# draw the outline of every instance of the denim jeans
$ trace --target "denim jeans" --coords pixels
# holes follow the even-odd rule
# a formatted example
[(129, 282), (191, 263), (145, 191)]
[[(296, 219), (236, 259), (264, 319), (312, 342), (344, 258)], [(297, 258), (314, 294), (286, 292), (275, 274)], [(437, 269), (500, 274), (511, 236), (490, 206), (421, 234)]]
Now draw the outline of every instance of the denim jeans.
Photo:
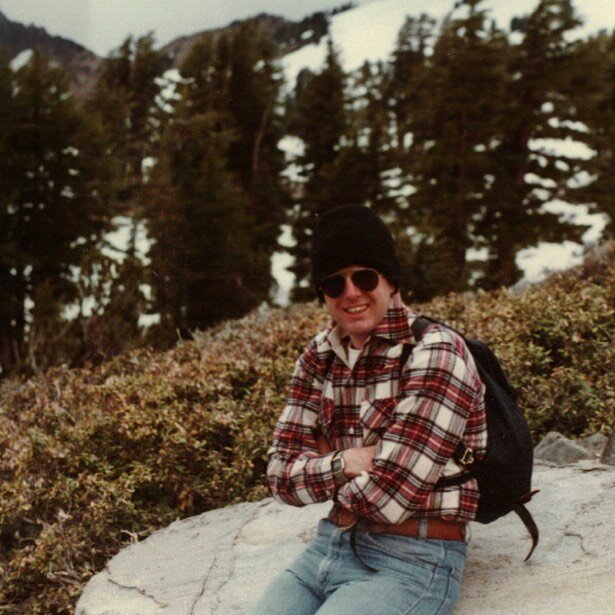
[(250, 615), (400, 615), (411, 613), (417, 615), (443, 615), (452, 611), (458, 599), (467, 546), (465, 542), (424, 539), (356, 531), (356, 550), (362, 561), (378, 571), (373, 573), (364, 566), (351, 549), (349, 532), (340, 529), (324, 518), (319, 523), (317, 534), (300, 556), (273, 581), (260, 600), (250, 611)]

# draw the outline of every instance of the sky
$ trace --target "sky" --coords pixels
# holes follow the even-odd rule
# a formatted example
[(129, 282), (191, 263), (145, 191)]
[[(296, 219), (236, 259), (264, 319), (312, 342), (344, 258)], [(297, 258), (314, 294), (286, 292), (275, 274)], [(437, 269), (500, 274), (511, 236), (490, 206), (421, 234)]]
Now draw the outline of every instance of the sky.
[[(112, 50), (120, 46), (129, 34), (138, 36), (154, 30), (158, 44), (163, 45), (179, 36), (226, 25), (236, 19), (253, 16), (261, 12), (281, 15), (293, 20), (298, 20), (316, 11), (325, 10), (347, 3), (349, 0), (0, 0), (0, 10), (9, 20), (44, 27), (50, 34), (63, 36), (83, 45), (100, 56), (105, 56)], [(355, 4), (360, 5), (370, 0), (355, 0)]]

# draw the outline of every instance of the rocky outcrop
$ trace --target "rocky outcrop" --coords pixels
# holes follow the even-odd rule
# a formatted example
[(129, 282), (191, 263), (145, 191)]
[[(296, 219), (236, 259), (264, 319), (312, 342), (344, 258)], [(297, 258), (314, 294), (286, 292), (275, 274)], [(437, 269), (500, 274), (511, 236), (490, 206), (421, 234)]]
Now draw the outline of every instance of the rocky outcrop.
[[(258, 503), (243, 504), (208, 512), (196, 517), (178, 522), (123, 550), (111, 560), (104, 570), (91, 579), (77, 605), (76, 615), (228, 615), (245, 613), (274, 575), (299, 553), (312, 534), (317, 520), (327, 513), (327, 504), (296, 509), (268, 499)], [(615, 602), (615, 546), (611, 515), (615, 507), (615, 468), (588, 459), (560, 467), (537, 461), (533, 485), (541, 490), (529, 506), (540, 528), (540, 544), (528, 563), (522, 562), (529, 548), (529, 540), (523, 526), (513, 514), (489, 525), (472, 524), (472, 538), (458, 614), (477, 615), (499, 613), (510, 615), (533, 613), (568, 615), (590, 612), (594, 615), (612, 613)]]
[(604, 463), (615, 465), (615, 458), (611, 462), (607, 444), (609, 439), (603, 433), (597, 433), (585, 438), (574, 440), (569, 439), (557, 432), (549, 432), (534, 449), (534, 458), (560, 465), (576, 462), (585, 459), (600, 460)]
[(615, 433), (610, 435), (602, 453), (600, 459), (602, 463), (615, 466)]

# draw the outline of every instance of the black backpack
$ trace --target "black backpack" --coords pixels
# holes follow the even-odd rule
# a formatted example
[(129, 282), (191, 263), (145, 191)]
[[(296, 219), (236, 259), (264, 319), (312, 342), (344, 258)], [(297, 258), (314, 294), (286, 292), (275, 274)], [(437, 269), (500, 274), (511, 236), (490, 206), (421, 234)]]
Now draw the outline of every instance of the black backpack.
[(460, 476), (440, 479), (436, 487), (458, 485), (476, 477), (480, 493), (476, 522), (489, 523), (512, 511), (518, 515), (526, 527), (532, 539), (532, 546), (525, 560), (529, 559), (538, 543), (539, 535), (537, 526), (525, 505), (538, 490), (531, 491), (531, 481), (533, 465), (533, 448), (529, 428), (516, 402), (516, 392), (507, 379), (497, 358), (491, 349), (484, 343), (464, 336), (447, 325), (429, 317), (418, 316), (410, 327), (417, 342), (421, 340), (426, 329), (434, 322), (454, 331), (463, 338), (475, 362), (480, 376), (485, 386), (485, 401), (487, 420), (487, 448), (485, 457), (481, 461), (474, 459), (473, 452), (460, 442), (452, 458), (466, 469)]

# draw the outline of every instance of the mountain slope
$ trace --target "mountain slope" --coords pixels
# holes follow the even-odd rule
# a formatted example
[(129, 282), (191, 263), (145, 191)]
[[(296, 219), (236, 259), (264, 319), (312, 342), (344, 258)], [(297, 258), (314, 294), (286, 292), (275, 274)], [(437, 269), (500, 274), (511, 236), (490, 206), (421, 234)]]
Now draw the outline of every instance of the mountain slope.
[(11, 21), (0, 11), (0, 51), (8, 57), (13, 58), (22, 52), (31, 49), (37, 49), (59, 63), (67, 73), (71, 81), (75, 94), (80, 97), (89, 91), (102, 61), (98, 56), (84, 47), (68, 39), (58, 36), (52, 36), (43, 28), (32, 26), (26, 26), (20, 23)]

